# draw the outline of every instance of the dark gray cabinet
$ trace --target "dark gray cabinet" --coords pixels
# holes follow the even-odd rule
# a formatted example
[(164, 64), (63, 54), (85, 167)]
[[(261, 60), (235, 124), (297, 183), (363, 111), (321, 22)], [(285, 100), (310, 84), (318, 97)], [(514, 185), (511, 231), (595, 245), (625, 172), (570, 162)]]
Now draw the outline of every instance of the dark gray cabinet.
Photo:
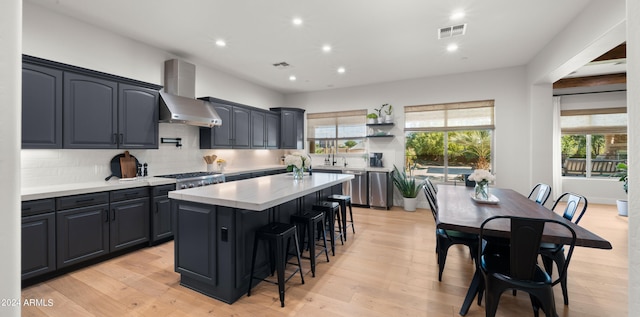
[(56, 198), (57, 207), (56, 222), (57, 265), (58, 269), (104, 255), (109, 253), (109, 214), (108, 193), (96, 193)]
[(260, 148), (277, 149), (279, 144), (279, 125), (280, 119), (277, 114), (265, 111), (253, 110), (251, 112), (251, 148)]
[(53, 198), (43, 200), (22, 202), (22, 208), (21, 243), (21, 276), (22, 280), (41, 275), (56, 270), (56, 230), (55, 207)]
[(222, 119), (222, 125), (211, 128), (200, 128), (200, 148), (204, 149), (225, 148), (237, 148), (239, 149), (251, 147), (251, 124), (250, 126), (251, 113), (250, 109), (218, 102), (212, 102), (214, 109)]
[(126, 84), (118, 84), (118, 132), (122, 137), (119, 144), (119, 148), (136, 149), (158, 149), (159, 111), (159, 94), (157, 90)]
[(23, 63), (22, 70), (22, 149), (57, 149), (62, 148), (62, 120), (63, 72), (59, 70), (47, 67)]
[(160, 86), (64, 64), (29, 56), (23, 54), (23, 148), (113, 149), (117, 148), (138, 149), (158, 148), (159, 92)]
[(272, 108), (271, 110), (280, 113), (280, 149), (304, 149), (304, 110), (295, 108)]
[(199, 204), (178, 204), (176, 212), (177, 214), (177, 235), (175, 241), (175, 271), (201, 283), (216, 284), (217, 271), (218, 247), (218, 238), (217, 234), (218, 230), (216, 214), (216, 206)]
[(110, 252), (140, 244), (149, 241), (149, 201), (148, 188), (135, 188), (110, 192), (111, 197), (110, 210), (111, 208), (110, 231)]
[(163, 240), (169, 239), (173, 237), (173, 226), (175, 222), (175, 216), (171, 211), (170, 201), (168, 197), (168, 192), (175, 189), (175, 185), (173, 184), (157, 186), (152, 188), (151, 225), (151, 242), (154, 243)]

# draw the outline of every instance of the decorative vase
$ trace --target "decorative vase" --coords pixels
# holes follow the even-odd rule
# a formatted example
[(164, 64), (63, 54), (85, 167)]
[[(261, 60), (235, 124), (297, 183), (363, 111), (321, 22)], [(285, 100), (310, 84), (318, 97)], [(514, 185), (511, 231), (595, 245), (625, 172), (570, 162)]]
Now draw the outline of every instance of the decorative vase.
[(404, 206), (403, 207), (405, 211), (416, 211), (417, 201), (417, 197), (411, 198), (407, 197), (403, 197)]
[(478, 183), (476, 181), (475, 190), (475, 199), (482, 200), (488, 200), (489, 198), (489, 190), (488, 183), (482, 183), (484, 184)]
[(293, 176), (294, 180), (301, 180), (303, 179), (303, 175), (304, 169), (302, 168), (298, 168), (294, 166), (293, 169)]

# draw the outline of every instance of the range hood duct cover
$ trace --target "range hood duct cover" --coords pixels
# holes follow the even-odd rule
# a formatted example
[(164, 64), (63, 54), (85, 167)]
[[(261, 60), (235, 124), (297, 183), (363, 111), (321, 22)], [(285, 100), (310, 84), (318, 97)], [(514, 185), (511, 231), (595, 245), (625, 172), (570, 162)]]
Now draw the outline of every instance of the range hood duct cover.
[(160, 122), (179, 123), (203, 127), (211, 127), (223, 124), (222, 121), (214, 109), (212, 104), (206, 101), (195, 99), (195, 66), (182, 60), (172, 59), (165, 62), (165, 86), (164, 91), (160, 91), (161, 102), (160, 115)]

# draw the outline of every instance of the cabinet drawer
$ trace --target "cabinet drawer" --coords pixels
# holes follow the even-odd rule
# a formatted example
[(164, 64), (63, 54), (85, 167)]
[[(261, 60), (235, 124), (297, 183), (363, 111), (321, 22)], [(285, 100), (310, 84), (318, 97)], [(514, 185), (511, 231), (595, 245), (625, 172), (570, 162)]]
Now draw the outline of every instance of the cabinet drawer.
[(149, 196), (149, 191), (148, 187), (142, 187), (138, 188), (127, 189), (114, 191), (111, 192), (111, 202), (126, 200), (140, 198)]
[(35, 215), (43, 213), (55, 211), (55, 201), (52, 197), (51, 199), (46, 199), (30, 201), (26, 201), (22, 202), (21, 207), (22, 217), (28, 216)]
[(99, 193), (95, 193), (62, 197), (56, 198), (56, 204), (57, 210), (69, 209), (100, 204), (104, 204), (109, 202), (109, 192), (101, 192)]
[(167, 195), (169, 191), (171, 191), (175, 190), (175, 184), (167, 184), (169, 185), (164, 185), (156, 186), (152, 187), (152, 196), (154, 197), (159, 196), (163, 196)]

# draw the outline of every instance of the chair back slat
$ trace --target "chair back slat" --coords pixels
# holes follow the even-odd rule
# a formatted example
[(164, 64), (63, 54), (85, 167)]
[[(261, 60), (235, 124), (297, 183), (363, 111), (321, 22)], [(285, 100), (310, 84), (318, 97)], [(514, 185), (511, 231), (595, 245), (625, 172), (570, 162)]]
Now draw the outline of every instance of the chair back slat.
[(534, 277), (540, 243), (544, 226), (544, 221), (539, 221), (523, 218), (511, 218), (510, 260), (511, 273), (512, 277), (522, 280), (530, 280)]
[(566, 204), (565, 208), (563, 212), (563, 217), (577, 224), (578, 224), (581, 219), (586, 211), (588, 204), (587, 198), (581, 195), (569, 192), (565, 192), (557, 199), (552, 208), (555, 211), (556, 206), (562, 201), (566, 198)]

